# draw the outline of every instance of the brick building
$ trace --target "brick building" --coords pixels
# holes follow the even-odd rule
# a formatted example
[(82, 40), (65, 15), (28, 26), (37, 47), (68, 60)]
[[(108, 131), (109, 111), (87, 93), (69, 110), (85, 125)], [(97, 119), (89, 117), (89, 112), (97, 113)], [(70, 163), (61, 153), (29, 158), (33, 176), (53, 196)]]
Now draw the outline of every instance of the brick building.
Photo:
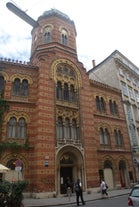
[(12, 170), (6, 174), (6, 179), (13, 181), (17, 179), (28, 179), (30, 184), (27, 192), (33, 192), (35, 197), (42, 197), (62, 194), (66, 192), (65, 185), (66, 178), (69, 177), (74, 183), (78, 177), (82, 180), (85, 191), (90, 190), (99, 186), (100, 178), (103, 176), (111, 188), (121, 187), (127, 187), (134, 182), (134, 170), (132, 164), (132, 157), (130, 144), (121, 99), (121, 94), (118, 90), (103, 84), (89, 80), (89, 76), (83, 65), (78, 59), (76, 45), (76, 31), (74, 23), (69, 17), (56, 9), (52, 9), (43, 13), (38, 19), (32, 31), (32, 41), (30, 62), (28, 63), (1, 58), (0, 63), (0, 73), (1, 99), (6, 100), (10, 107), (9, 111), (5, 111), (1, 137), (1, 149), (0, 162), (4, 164)]

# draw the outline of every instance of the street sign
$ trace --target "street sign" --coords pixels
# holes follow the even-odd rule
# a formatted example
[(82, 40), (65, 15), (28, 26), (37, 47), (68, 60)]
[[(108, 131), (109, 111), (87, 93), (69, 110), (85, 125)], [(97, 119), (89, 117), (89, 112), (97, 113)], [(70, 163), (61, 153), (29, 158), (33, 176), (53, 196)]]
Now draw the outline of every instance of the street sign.
[(134, 158), (133, 161), (134, 166), (137, 166), (138, 163), (136, 158)]

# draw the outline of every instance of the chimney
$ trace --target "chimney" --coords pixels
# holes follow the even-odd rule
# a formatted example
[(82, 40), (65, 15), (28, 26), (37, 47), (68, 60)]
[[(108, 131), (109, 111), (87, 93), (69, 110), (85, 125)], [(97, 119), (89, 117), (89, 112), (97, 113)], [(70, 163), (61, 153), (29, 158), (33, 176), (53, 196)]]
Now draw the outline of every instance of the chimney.
[(96, 65), (95, 62), (95, 60), (92, 60), (93, 69)]

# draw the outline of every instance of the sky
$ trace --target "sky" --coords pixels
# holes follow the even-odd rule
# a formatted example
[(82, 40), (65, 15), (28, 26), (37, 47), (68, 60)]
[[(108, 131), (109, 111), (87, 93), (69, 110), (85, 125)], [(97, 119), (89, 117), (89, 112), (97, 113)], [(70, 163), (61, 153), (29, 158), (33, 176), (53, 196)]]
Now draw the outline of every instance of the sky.
[(13, 13), (6, 7), (6, 3), (9, 2), (13, 3), (35, 20), (44, 13), (42, 12), (49, 10), (53, 8), (57, 9), (66, 14), (74, 21), (77, 33), (76, 41), (77, 45), (77, 49), (78, 57), (79, 61), (83, 63), (84, 67), (88, 70), (93, 67), (92, 60), (95, 60), (96, 65), (103, 61), (106, 58), (113, 52), (117, 50), (130, 60), (133, 63), (139, 68), (139, 0), (8, 0), (0, 0), (0, 57), (7, 58), (24, 61), (28, 62), (30, 58), (31, 42), (31, 33), (32, 27)]

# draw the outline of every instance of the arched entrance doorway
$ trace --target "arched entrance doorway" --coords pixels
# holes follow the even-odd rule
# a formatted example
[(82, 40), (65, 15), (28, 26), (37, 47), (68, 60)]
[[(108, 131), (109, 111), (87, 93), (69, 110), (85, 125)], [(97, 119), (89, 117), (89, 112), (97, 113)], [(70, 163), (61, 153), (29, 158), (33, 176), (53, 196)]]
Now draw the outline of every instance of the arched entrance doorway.
[(66, 192), (66, 181), (68, 177), (74, 186), (74, 184), (79, 177), (84, 185), (85, 187), (85, 178), (84, 163), (83, 152), (74, 146), (70, 145), (67, 146), (65, 146), (58, 151), (57, 154), (57, 174), (58, 176), (56, 177), (57, 183), (57, 193), (60, 194), (65, 194)]
[(109, 188), (113, 189), (114, 187), (113, 172), (112, 162), (110, 160), (106, 160), (104, 163), (104, 178), (106, 183), (108, 184)]

